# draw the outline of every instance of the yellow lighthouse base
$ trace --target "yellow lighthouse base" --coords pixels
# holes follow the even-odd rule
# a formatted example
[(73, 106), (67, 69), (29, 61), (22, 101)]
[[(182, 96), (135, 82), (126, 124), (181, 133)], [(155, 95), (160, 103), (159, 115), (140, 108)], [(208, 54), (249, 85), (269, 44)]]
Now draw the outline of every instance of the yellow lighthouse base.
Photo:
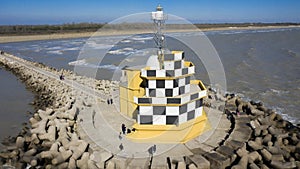
[(205, 112), (203, 110), (202, 116), (179, 125), (178, 126), (174, 125), (141, 125), (136, 123), (132, 127), (136, 129), (136, 131), (132, 132), (126, 136), (126, 137), (135, 142), (144, 143), (185, 143), (190, 140), (198, 136), (211, 128)]

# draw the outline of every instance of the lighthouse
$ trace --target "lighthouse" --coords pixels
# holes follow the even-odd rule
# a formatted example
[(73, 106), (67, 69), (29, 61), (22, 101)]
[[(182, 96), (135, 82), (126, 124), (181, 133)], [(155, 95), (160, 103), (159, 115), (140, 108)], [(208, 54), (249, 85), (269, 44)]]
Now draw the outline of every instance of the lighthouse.
[(131, 118), (135, 119), (136, 123), (132, 127), (135, 131), (126, 136), (136, 142), (182, 143), (186, 142), (198, 136), (204, 132), (208, 125), (208, 120), (203, 108), (203, 100), (207, 95), (207, 90), (201, 80), (192, 80), (196, 67), (192, 62), (185, 60), (185, 56), (184, 51), (170, 51), (166, 50), (165, 41), (165, 36), (163, 32), (165, 25), (166, 16), (163, 11), (163, 7), (157, 6), (156, 11), (151, 13), (151, 18), (154, 22), (155, 32), (153, 37), (157, 50), (157, 54), (149, 56), (146, 65), (139, 67), (127, 67), (122, 70), (124, 82), (120, 83), (120, 109), (121, 113)]

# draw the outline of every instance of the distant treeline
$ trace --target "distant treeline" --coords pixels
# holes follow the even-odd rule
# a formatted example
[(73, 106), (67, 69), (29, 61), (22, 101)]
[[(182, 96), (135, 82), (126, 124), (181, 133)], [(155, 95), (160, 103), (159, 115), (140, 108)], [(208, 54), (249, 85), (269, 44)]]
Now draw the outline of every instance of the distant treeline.
[[(135, 30), (147, 28), (148, 29), (152, 29), (152, 24), (148, 23), (144, 23), (134, 24), (125, 23), (114, 25), (108, 25), (104, 23), (69, 23), (71, 24), (51, 25), (0, 25), (0, 35), (30, 35), (41, 34), (64, 33), (69, 33), (90, 32), (94, 32), (101, 28), (110, 29), (126, 30), (127, 29)], [(264, 26), (283, 26), (296, 25), (300, 25), (300, 23), (220, 23), (214, 24), (208, 23), (210, 24), (193, 24), (197, 27), (201, 29), (218, 28), (231, 27), (235, 27)], [(187, 29), (192, 28), (191, 25), (183, 25), (173, 24), (171, 25), (167, 25), (167, 29)]]

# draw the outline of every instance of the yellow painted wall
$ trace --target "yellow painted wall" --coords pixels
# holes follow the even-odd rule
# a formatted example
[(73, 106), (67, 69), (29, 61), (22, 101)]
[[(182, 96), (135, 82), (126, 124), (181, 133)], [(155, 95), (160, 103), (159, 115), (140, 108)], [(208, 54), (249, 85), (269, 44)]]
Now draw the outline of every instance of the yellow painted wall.
[(190, 67), (195, 65), (191, 62), (189, 61), (184, 61), (184, 66), (186, 67)]
[(145, 95), (145, 89), (140, 87), (140, 85), (142, 82), (143, 81), (140, 76), (140, 70), (123, 70), (126, 71), (127, 79), (128, 81), (127, 86), (120, 86), (120, 112), (124, 114), (131, 118), (133, 117), (133, 114), (135, 110), (136, 110), (138, 105), (134, 103), (134, 97), (140, 97)]
[(140, 76), (141, 72), (140, 70), (125, 70), (127, 75), (128, 86), (126, 86), (130, 89), (138, 89), (141, 87), (139, 87), (142, 81), (143, 81)]
[(191, 84), (200, 85), (198, 86), (202, 89), (200, 90), (206, 90), (206, 88), (204, 84), (203, 84), (201, 80), (190, 80), (190, 84)]

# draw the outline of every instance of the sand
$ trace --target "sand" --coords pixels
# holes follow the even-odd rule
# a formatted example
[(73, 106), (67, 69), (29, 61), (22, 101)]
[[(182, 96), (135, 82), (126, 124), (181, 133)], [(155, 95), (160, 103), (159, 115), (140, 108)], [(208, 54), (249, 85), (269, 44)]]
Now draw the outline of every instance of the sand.
[[(53, 34), (35, 35), (0, 35), (0, 43), (17, 42), (27, 41), (44, 40), (60, 39), (79, 38), (84, 38), (94, 36), (103, 36), (124, 35), (138, 34), (147, 33), (151, 33), (154, 31), (148, 30), (106, 30), (104, 31), (100, 29), (97, 33), (93, 32), (71, 33), (57, 33)], [(300, 26), (260, 26), (256, 27), (252, 26), (254, 27), (230, 27), (214, 28), (210, 28), (202, 29), (200, 30), (204, 32), (206, 31), (227, 30), (239, 30), (260, 29), (268, 29), (283, 28), (287, 28), (300, 27)], [(189, 32), (198, 31), (201, 29), (176, 29), (172, 30), (167, 30), (167, 32)]]

